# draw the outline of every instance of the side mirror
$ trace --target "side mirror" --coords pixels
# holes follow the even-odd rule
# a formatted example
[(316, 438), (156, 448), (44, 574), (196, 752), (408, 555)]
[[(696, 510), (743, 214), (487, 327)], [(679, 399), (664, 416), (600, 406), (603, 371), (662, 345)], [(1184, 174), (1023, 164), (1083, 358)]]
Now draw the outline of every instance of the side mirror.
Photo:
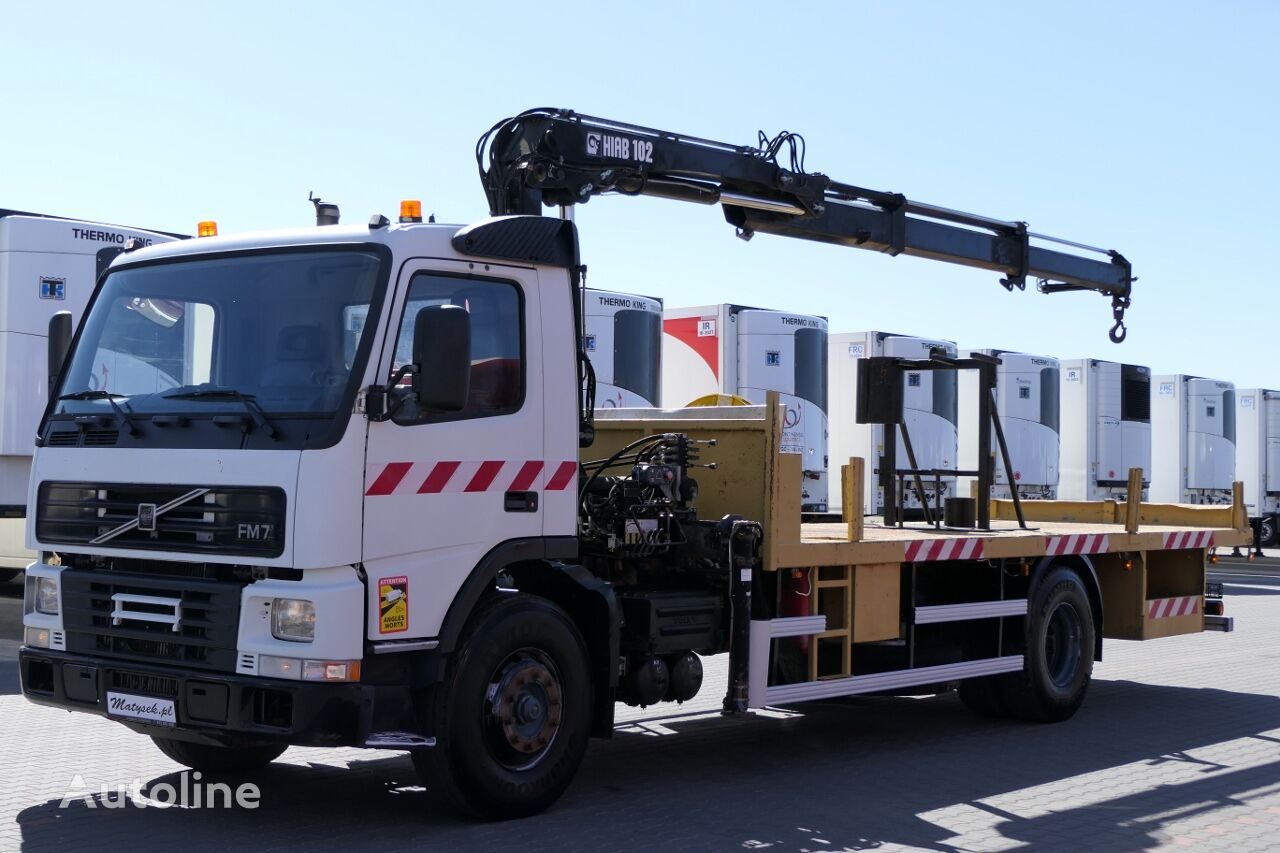
[(48, 328), (47, 357), (48, 386), (51, 393), (57, 381), (70, 348), (73, 334), (72, 319), (71, 312), (61, 311), (54, 314), (50, 319)]
[(413, 343), (413, 361), (417, 368), (412, 380), (420, 411), (454, 412), (462, 410), (468, 402), (471, 359), (470, 315), (463, 307), (454, 305), (441, 305), (422, 308), (415, 317)]

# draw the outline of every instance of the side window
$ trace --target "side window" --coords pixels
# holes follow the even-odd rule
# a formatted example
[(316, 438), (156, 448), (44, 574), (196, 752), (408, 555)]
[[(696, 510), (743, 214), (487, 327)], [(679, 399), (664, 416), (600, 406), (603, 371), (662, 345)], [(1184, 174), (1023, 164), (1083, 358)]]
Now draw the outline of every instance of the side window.
[[(418, 311), (432, 306), (455, 305), (467, 310), (471, 324), (470, 381), (468, 404), (462, 411), (453, 413), (419, 411), (414, 400), (408, 400), (395, 419), (398, 423), (410, 423), (478, 418), (513, 413), (521, 407), (525, 394), (524, 311), (519, 287), (512, 282), (438, 274), (420, 273), (412, 279), (400, 323), (390, 376), (412, 360), (414, 326)], [(401, 383), (405, 394), (410, 381), (407, 377)]]

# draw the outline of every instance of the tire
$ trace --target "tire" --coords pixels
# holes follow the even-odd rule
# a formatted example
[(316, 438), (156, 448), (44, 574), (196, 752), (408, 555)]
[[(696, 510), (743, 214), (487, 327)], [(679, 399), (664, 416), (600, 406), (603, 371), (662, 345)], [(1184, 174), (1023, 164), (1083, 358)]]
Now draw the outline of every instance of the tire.
[(1033, 590), (1027, 617), (1026, 663), (1023, 672), (1010, 675), (1002, 681), (1001, 700), (1011, 717), (1034, 722), (1059, 722), (1070, 718), (1083, 703), (1091, 678), (1095, 648), (1095, 628), (1088, 594), (1079, 575), (1065, 566), (1052, 567)]
[(269, 764), (286, 750), (287, 744), (266, 744), (222, 746), (190, 742), (161, 736), (152, 736), (153, 742), (167, 757), (190, 768), (212, 774), (259, 769)]
[(1008, 712), (1003, 702), (1002, 689), (1002, 677), (997, 676), (963, 680), (957, 690), (958, 696), (967, 709), (980, 716), (989, 717), (1008, 717)]
[(16, 577), (23, 570), (19, 569), (14, 569), (0, 568), (0, 583), (5, 583)]
[(1274, 548), (1277, 544), (1277, 536), (1278, 528), (1276, 515), (1262, 517), (1259, 522), (1258, 546), (1262, 548)]
[(546, 599), (526, 594), (499, 594), (475, 615), (431, 704), (436, 747), (415, 751), (412, 756), (417, 772), (430, 791), (456, 811), (487, 820), (506, 820), (539, 814), (555, 802), (569, 786), (585, 754), (591, 724), (592, 692), (587, 651), (577, 628), (561, 608)]

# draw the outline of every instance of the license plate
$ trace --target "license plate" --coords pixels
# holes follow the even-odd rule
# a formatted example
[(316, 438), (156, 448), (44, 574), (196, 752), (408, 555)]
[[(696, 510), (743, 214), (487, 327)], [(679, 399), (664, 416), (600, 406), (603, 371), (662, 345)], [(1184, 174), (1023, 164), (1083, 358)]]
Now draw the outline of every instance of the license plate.
[(157, 724), (171, 726), (176, 723), (176, 708), (173, 700), (122, 693), (107, 692), (107, 712), (109, 716), (140, 720)]

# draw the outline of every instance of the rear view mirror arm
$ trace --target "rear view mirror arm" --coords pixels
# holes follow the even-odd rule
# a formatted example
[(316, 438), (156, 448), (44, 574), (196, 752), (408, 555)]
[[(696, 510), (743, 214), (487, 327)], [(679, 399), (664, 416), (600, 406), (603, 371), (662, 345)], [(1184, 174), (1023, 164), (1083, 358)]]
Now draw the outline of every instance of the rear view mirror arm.
[(371, 385), (366, 391), (366, 399), (365, 403), (366, 413), (371, 421), (380, 422), (388, 420), (395, 416), (413, 394), (412, 392), (392, 397), (392, 393), (406, 376), (416, 375), (419, 367), (415, 364), (410, 363), (404, 365), (393, 374), (386, 385)]

